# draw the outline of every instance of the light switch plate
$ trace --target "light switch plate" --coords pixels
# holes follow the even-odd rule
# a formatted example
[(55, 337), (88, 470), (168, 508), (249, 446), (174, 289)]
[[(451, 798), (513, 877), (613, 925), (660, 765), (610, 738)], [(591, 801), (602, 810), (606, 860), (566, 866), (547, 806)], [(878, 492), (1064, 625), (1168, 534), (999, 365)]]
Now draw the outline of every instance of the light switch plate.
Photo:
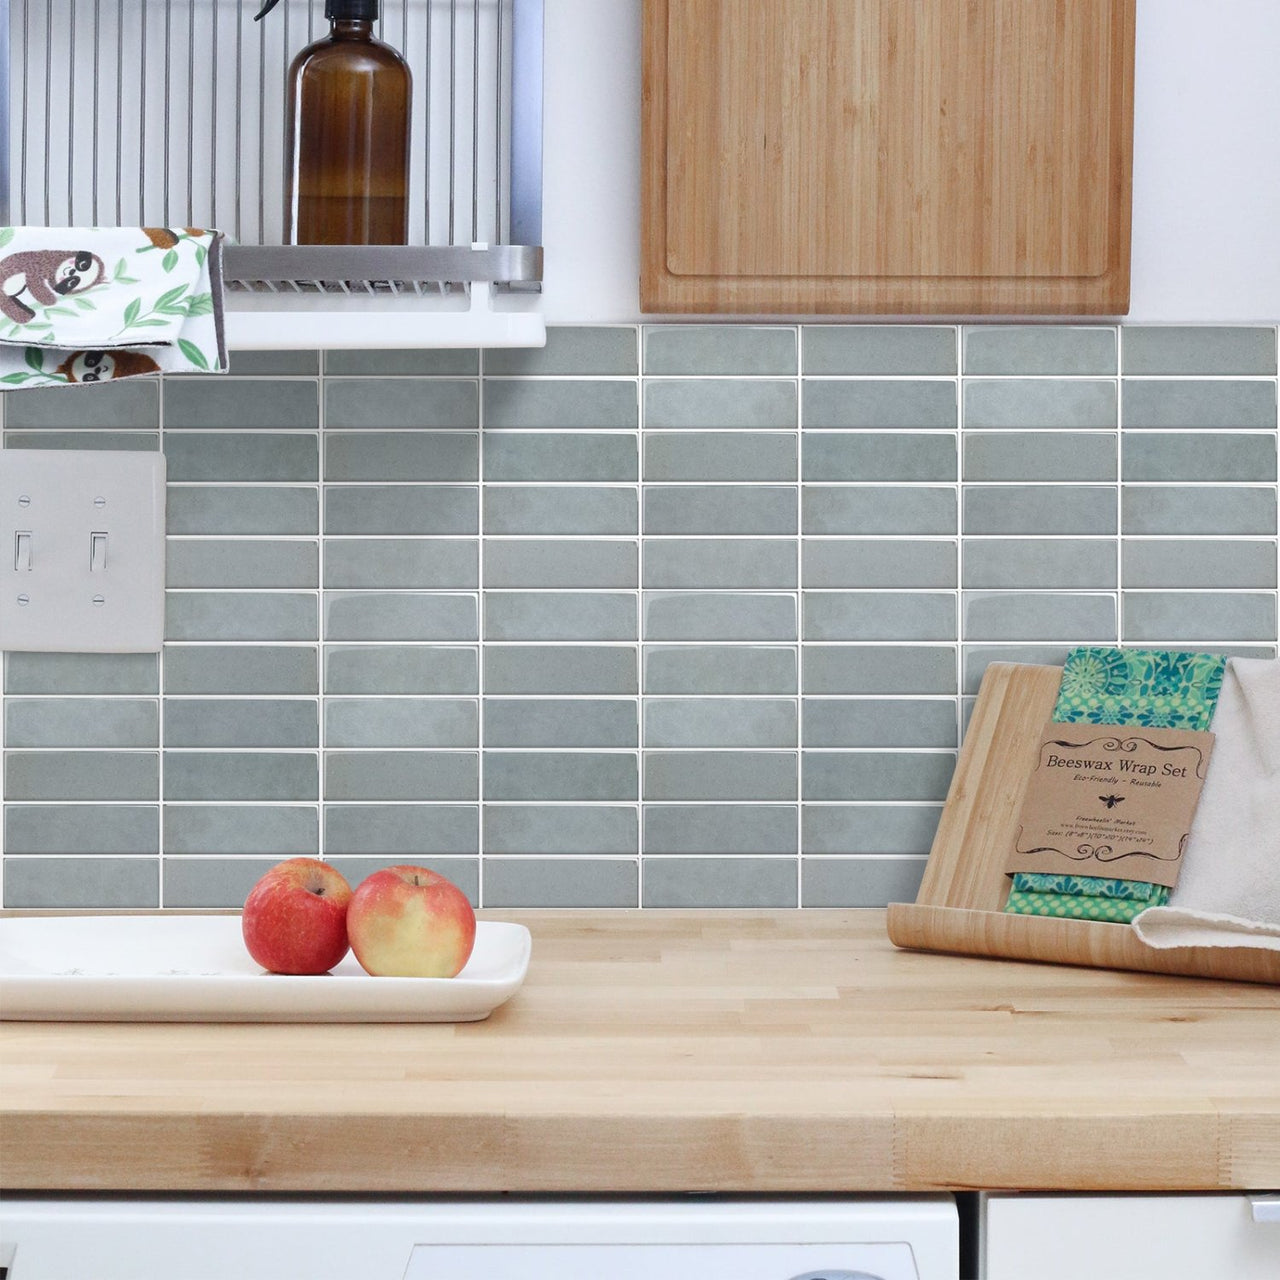
[(149, 452), (37, 450), (0, 449), (0, 650), (91, 652), (159, 651), (163, 644), (164, 622), (166, 464), (162, 454)]

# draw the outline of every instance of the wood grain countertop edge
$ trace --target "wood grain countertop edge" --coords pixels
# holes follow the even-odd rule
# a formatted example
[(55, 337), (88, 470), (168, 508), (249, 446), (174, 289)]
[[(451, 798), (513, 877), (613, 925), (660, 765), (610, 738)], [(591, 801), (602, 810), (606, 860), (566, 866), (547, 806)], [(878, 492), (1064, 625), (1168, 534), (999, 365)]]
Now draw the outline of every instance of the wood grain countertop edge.
[[(1280, 1061), (1280, 992), (1267, 987), (894, 951), (884, 939), (883, 912), (507, 912), (536, 931), (527, 1007), (511, 1017), (560, 1017), (566, 1044), (591, 1039), (566, 1010), (562, 987), (579, 954), (604, 991), (614, 964), (630, 976), (654, 964), (686, 963), (692, 975), (741, 956), (789, 965), (775, 1006), (744, 984), (746, 1008), (796, 1036), (793, 1000), (810, 1015), (830, 998), (808, 975), (829, 965), (826, 943), (839, 939), (839, 959), (891, 977), (931, 1017), (927, 987), (935, 981), (948, 1017), (982, 1018), (982, 1025), (1020, 1027), (1008, 1094), (986, 1085), (967, 1094), (940, 1074), (933, 1094), (926, 1067), (915, 1064), (863, 1087), (825, 1077), (792, 1098), (774, 1075), (740, 1081), (719, 1100), (693, 1062), (688, 1097), (670, 1080), (638, 1081), (629, 1095), (625, 1070), (539, 1101), (535, 1076), (516, 1073), (514, 1093), (432, 1095), (427, 1079), (421, 1104), (396, 1110), (401, 1095), (355, 1079), (338, 1096), (288, 1095), (276, 1084), (265, 1103), (225, 1088), (208, 1107), (189, 1104), (184, 1088), (150, 1092), (146, 1066), (113, 1092), (109, 1070), (80, 1085), (86, 1044), (76, 1028), (93, 1027), (117, 1053), (122, 1040), (105, 1024), (70, 1024), (0, 1023), (0, 1185), (7, 1191), (316, 1193), (870, 1193), (1013, 1189), (1148, 1191), (1245, 1190), (1280, 1186), (1280, 1067), (1270, 1076), (1265, 1064)], [(1112, 1038), (1135, 1061), (1121, 1007), (1150, 1008), (1161, 1056), (1185, 1044), (1187, 1061), (1148, 1099), (1130, 1090), (1110, 1104), (1105, 1090), (1030, 1097), (1015, 1067), (1034, 1036), (1080, 1033), (1096, 1046)], [(1196, 1065), (1220, 1018), (1236, 1079)], [(678, 1046), (690, 1055), (740, 1034), (728, 1025), (682, 1031)], [(1095, 993), (1117, 1006), (1100, 1020), (1087, 1012), (1072, 1022), (1062, 1002)], [(258, 1043), (229, 1028), (203, 1028), (192, 1045)], [(446, 1028), (427, 1042), (458, 1055), (481, 1040), (453, 1041)], [(1010, 1007), (968, 994), (968, 982), (1011, 994)], [(644, 1046), (644, 1034), (628, 1027), (615, 1043)], [(650, 991), (635, 985), (631, 998), (647, 1011)], [(909, 1051), (897, 1028), (885, 1052)], [(894, 1007), (897, 1024), (908, 1026), (913, 1012)], [(976, 1053), (972, 1032), (956, 1051)], [(290, 1032), (277, 1026), (270, 1034), (277, 1046)], [(8, 1047), (21, 1044), (22, 1056), (7, 1063)], [(547, 1053), (538, 1027), (532, 1050)], [(155, 1027), (137, 1043), (155, 1044)]]

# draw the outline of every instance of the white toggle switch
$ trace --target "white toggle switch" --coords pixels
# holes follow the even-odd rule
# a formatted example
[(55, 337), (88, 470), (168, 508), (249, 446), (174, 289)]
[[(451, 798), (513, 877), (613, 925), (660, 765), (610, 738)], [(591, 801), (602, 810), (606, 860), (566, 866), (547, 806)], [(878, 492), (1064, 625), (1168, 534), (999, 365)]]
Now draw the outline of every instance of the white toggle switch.
[(0, 454), (0, 546), (11, 538), (12, 564), (0, 558), (0, 648), (11, 650), (90, 652), (156, 652), (163, 646), (166, 459), (153, 452), (35, 450), (1, 449)]

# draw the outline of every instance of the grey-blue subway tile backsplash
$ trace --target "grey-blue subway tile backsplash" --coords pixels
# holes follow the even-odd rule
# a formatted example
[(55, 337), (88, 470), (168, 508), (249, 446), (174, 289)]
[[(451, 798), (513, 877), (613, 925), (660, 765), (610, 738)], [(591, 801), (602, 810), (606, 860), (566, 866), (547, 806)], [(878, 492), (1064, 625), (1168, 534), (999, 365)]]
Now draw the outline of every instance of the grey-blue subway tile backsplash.
[(160, 850), (160, 808), (155, 805), (135, 805), (114, 802), (105, 804), (58, 805), (9, 804), (6, 811), (5, 848), (7, 854), (86, 854), (90, 855), (119, 854), (154, 855)]
[(1123, 540), (1123, 587), (1134, 589), (1150, 588), (1179, 589), (1248, 589), (1275, 590), (1277, 586), (1277, 560), (1275, 542), (1262, 539), (1253, 541), (1170, 539), (1134, 539)]
[(957, 368), (957, 331), (952, 327), (880, 325), (811, 325), (804, 328), (804, 373), (808, 375), (955, 375)]
[(5, 742), (8, 747), (159, 747), (158, 706), (156, 700), (114, 699), (93, 699), (60, 697), (45, 699), (12, 698), (8, 700), (5, 712)]
[(486, 430), (484, 440), (484, 480), (498, 482), (609, 483), (633, 483), (639, 478), (639, 442), (636, 433), (593, 433), (521, 432)]
[(958, 426), (956, 378), (936, 380), (904, 381), (899, 380), (805, 379), (802, 394), (802, 422), (805, 429), (863, 428), (877, 431), (923, 429), (953, 430)]
[(478, 709), (475, 699), (378, 697), (374, 698), (335, 698), (328, 700), (325, 713), (325, 738), (327, 746), (335, 747), (474, 748), (479, 746)]
[[(324, 352), (324, 368), (326, 375), (389, 376), (477, 376), (479, 371), (479, 354), (476, 350), (458, 349), (423, 350), (407, 349), (340, 349)], [(252, 354), (261, 356), (269, 353), (233, 353), (231, 372), (244, 372), (240, 365), (245, 356)], [(312, 367), (301, 372), (316, 373), (317, 369)], [(279, 369), (274, 372), (299, 372), (295, 370)], [(279, 353), (284, 354), (313, 354), (309, 353)]]
[(210, 748), (236, 747), (281, 748), (317, 748), (319, 744), (319, 715), (317, 699), (287, 698), (207, 698), (171, 697), (164, 701), (164, 740), (167, 747)]
[(802, 839), (804, 853), (812, 855), (923, 855), (928, 853), (942, 813), (941, 805), (932, 804), (863, 804), (829, 804), (806, 807), (803, 816)]
[(799, 446), (797, 434), (753, 431), (679, 432), (656, 432), (646, 432), (644, 447), (644, 479), (651, 483), (724, 481), (739, 482), (794, 482), (797, 475)]
[(415, 590), (476, 590), (479, 583), (479, 549), (475, 539), (366, 539), (350, 540), (331, 538), (325, 540), (324, 587), (331, 589), (377, 588)]
[(485, 741), (488, 746), (511, 748), (563, 747), (568, 748), (639, 748), (639, 729), (636, 699), (552, 698), (490, 698), (484, 700)]
[(317, 383), (313, 380), (280, 381), (229, 379), (174, 380), (165, 384), (164, 429), (274, 429), (290, 428), (315, 430), (319, 421), (319, 400)]
[(1134, 326), (1124, 328), (1124, 373), (1135, 375), (1275, 375), (1277, 371), (1276, 330), (1270, 327), (1187, 326)]
[(644, 625), (643, 639), (653, 641), (705, 641), (709, 640), (740, 641), (794, 641), (799, 637), (795, 595), (776, 593), (690, 592), (644, 592), (643, 597)]
[(315, 482), (319, 476), (319, 448), (316, 433), (294, 433), (182, 432), (166, 436), (164, 449), (169, 482)]
[(974, 482), (999, 482), (1003, 481), (1080, 483), (1116, 481), (1117, 475), (1118, 439), (1116, 434), (1043, 431), (1019, 432), (968, 432), (964, 442), (964, 480)]
[(798, 868), (794, 858), (734, 858), (730, 857), (678, 858), (655, 857), (645, 863), (640, 906), (651, 908), (786, 908), (798, 906)]
[(634, 487), (602, 487), (512, 486), (492, 485), (485, 490), (484, 533), (492, 535), (544, 535), (619, 536), (634, 535), (638, 532), (639, 518), (637, 494)]
[(479, 809), (477, 805), (441, 804), (359, 804), (331, 803), (324, 807), (325, 850), (332, 855), (375, 855), (389, 861), (401, 861), (445, 855), (476, 855), (479, 851)]
[(645, 378), (644, 405), (646, 426), (656, 428), (738, 427), (743, 428), (793, 428), (797, 426), (796, 386), (793, 380), (671, 379)]
[(18, 397), (5, 396), (5, 427), (10, 429), (61, 428), (65, 429), (154, 430), (160, 426), (159, 384), (145, 379), (97, 387), (58, 387), (32, 391)]
[(872, 588), (903, 589), (954, 588), (957, 584), (957, 547), (955, 539), (945, 540), (848, 539), (832, 540), (809, 537), (802, 544), (803, 570), (802, 585), (807, 590)]
[(876, 432), (833, 432), (806, 435), (804, 450), (804, 480), (810, 482), (939, 482), (954, 483), (957, 477), (957, 442), (955, 434), (915, 433), (899, 435)]
[(201, 801), (232, 800), (278, 802), (296, 799), (315, 800), (318, 795), (318, 760), (314, 753), (288, 752), (201, 752), (172, 750), (165, 752), (164, 799), (179, 801)]
[(634, 375), (639, 371), (637, 333), (634, 326), (560, 326), (548, 330), (546, 346), (538, 349), (496, 349), (485, 353), (485, 372), (490, 375), (513, 376), (578, 375)]
[(686, 804), (675, 805), (653, 804), (644, 805), (645, 853), (663, 855), (709, 855), (754, 854), (794, 855), (799, 847), (796, 806), (781, 804)]
[(1115, 375), (1117, 371), (1117, 334), (1114, 327), (1008, 326), (993, 325), (967, 328), (964, 334), (964, 372), (969, 375)]
[(505, 855), (614, 855), (635, 857), (639, 852), (639, 813), (635, 805), (572, 805), (507, 803), (485, 805), (483, 815), (483, 842), (486, 853)]
[(638, 388), (636, 379), (609, 381), (576, 380), (568, 381), (495, 379), (485, 383), (485, 428), (538, 429), (634, 430), (638, 423)]
[(231, 376), (0, 396), (5, 448), (164, 449), (169, 471), (167, 643), (163, 655), (7, 653), (4, 672), (4, 907), (234, 907), (263, 868), (284, 857), (321, 854), (355, 881), (391, 861), (433, 864), (484, 906), (873, 906), (915, 895), (981, 676), (990, 662), (1060, 664), (1075, 643), (1166, 645), (1272, 657), (1277, 649), (1276, 327), (1207, 326), (702, 323), (552, 327), (545, 349), (233, 353)]
[(1275, 481), (1277, 477), (1276, 433), (1232, 434), (1223, 432), (1212, 434), (1135, 432), (1127, 435), (1124, 444), (1123, 480), (1133, 482), (1250, 482)]
[(491, 590), (486, 592), (484, 602), (486, 639), (490, 641), (543, 641), (566, 640), (635, 641), (638, 637), (638, 603), (635, 593), (595, 591), (505, 591)]
[(1277, 530), (1277, 489), (1273, 484), (1268, 487), (1245, 487), (1225, 488), (1205, 486), (1165, 487), (1124, 486), (1122, 496), (1122, 532), (1127, 535), (1156, 535), (1257, 536), (1275, 539)]
[(318, 636), (315, 594), (298, 593), (228, 592), (185, 592), (169, 591), (166, 602), (165, 619), (165, 637), (172, 641), (270, 641), (315, 640)]
[(367, 535), (410, 534), (423, 536), (438, 535), (475, 535), (479, 528), (479, 490), (475, 487), (432, 485), (345, 486), (333, 485), (326, 488), (325, 533), (331, 535)]
[(167, 501), (167, 527), (169, 535), (241, 535), (314, 536), (319, 533), (319, 495), (315, 487), (265, 487), (182, 486), (170, 483)]
[(400, 428), (471, 429), (478, 427), (478, 385), (476, 381), (393, 379), (330, 380), (325, 383), (326, 428), (384, 429)]
[(318, 808), (296, 802), (286, 805), (242, 804), (233, 805), (165, 803), (163, 810), (164, 851), (169, 855), (213, 855), (266, 854), (278, 859), (315, 853), (318, 837)]
[(479, 438), (477, 433), (427, 430), (415, 431), (400, 430), (387, 432), (374, 431), (362, 433), (334, 431), (325, 434), (325, 478), (329, 481), (365, 482), (370, 481), (471, 482), (479, 479)]
[(646, 695), (711, 694), (772, 695), (797, 693), (798, 650), (794, 647), (735, 645), (693, 645), (669, 646), (648, 643), (643, 650), (644, 690)]
[(797, 332), (794, 326), (774, 328), (761, 326), (713, 325), (651, 326), (644, 333), (644, 372), (649, 375), (723, 375), (792, 376), (797, 373)]
[(370, 640), (395, 641), (478, 641), (477, 601), (475, 595), (439, 593), (334, 593), (325, 594), (324, 639), (335, 641)]
[(926, 862), (924, 857), (878, 857), (874, 858), (806, 858), (802, 860), (803, 878), (802, 907), (874, 907), (886, 902), (912, 902), (916, 897)]
[(1066, 589), (1114, 591), (1117, 585), (1117, 549), (1112, 539), (1032, 538), (969, 539), (965, 547), (962, 587), (1009, 590)]
[(1224, 380), (1207, 381), (1160, 379), (1127, 379), (1123, 381), (1126, 429), (1246, 429), (1275, 430), (1277, 397), (1275, 379), (1242, 381)]
[(315, 590), (319, 584), (318, 544), (312, 540), (191, 540), (171, 538), (168, 543), (166, 569), (169, 588), (287, 588)]
[(967, 379), (964, 386), (964, 411), (966, 428), (1093, 428), (1117, 427), (1117, 388), (1114, 380), (1032, 378)]

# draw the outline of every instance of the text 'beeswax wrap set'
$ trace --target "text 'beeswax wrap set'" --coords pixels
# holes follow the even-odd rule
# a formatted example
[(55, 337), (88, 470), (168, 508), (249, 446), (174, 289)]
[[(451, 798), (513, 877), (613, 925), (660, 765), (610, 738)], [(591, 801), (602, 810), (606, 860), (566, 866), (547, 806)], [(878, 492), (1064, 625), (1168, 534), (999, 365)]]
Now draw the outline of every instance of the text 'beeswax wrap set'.
[(1072, 650), (1065, 665), (1057, 700), (1023, 804), (1015, 850), (1005, 866), (1012, 879), (1006, 912), (1129, 924), (1152, 947), (1251, 946), (1280, 951), (1280, 661), (1238, 659), (1206, 654), (1091, 647)]

